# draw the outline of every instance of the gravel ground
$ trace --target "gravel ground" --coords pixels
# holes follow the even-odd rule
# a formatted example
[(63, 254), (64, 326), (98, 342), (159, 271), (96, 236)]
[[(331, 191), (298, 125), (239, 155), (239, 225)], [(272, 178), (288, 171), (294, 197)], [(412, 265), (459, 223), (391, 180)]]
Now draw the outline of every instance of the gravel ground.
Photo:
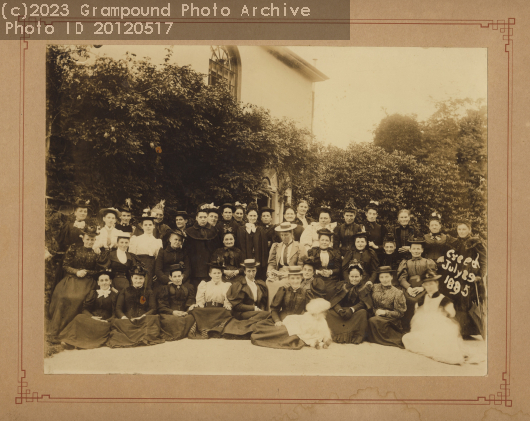
[[(118, 373), (141, 374), (246, 375), (309, 375), (350, 376), (483, 376), (487, 374), (486, 343), (481, 339), (468, 340), (464, 342), (474, 363), (467, 363), (461, 366), (449, 365), (397, 348), (368, 343), (359, 345), (334, 343), (327, 349), (318, 350), (306, 347), (301, 350), (280, 350), (253, 346), (250, 341), (221, 339), (199, 340), (184, 339), (179, 341), (150, 346), (120, 349), (113, 349), (105, 347), (91, 350), (65, 350), (44, 360), (44, 374), (95, 374)], [(200, 366), (188, 363), (199, 355), (203, 357)], [(141, 360), (141, 372), (136, 368)]]

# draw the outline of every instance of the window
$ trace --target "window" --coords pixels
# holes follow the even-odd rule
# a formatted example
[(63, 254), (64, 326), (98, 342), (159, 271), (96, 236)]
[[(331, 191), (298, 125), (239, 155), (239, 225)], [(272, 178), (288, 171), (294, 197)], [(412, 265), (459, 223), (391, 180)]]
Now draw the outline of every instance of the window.
[(236, 47), (222, 46), (210, 46), (211, 54), (209, 62), (209, 73), (208, 81), (209, 85), (214, 85), (222, 81), (227, 84), (234, 98), (238, 99), (239, 95), (238, 89), (239, 77), (239, 55)]

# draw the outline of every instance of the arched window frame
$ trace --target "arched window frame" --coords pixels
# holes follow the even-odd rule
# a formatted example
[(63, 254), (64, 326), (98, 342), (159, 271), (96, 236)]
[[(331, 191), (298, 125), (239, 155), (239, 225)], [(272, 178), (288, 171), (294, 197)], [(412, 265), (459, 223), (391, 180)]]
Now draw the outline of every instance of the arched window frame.
[(211, 45), (210, 50), (211, 54), (209, 62), (208, 85), (214, 85), (221, 77), (230, 86), (230, 90), (235, 99), (239, 101), (240, 99), (241, 87), (241, 61), (239, 51), (236, 46)]

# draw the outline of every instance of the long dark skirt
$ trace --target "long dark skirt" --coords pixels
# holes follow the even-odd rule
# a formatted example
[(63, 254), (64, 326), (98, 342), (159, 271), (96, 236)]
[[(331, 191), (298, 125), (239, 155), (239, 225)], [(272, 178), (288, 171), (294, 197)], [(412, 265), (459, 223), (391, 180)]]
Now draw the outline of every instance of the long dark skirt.
[(154, 256), (142, 255), (136, 255), (137, 259), (141, 261), (145, 266), (147, 273), (145, 279), (145, 283), (146, 289), (152, 289), (154, 292), (153, 287), (153, 278), (155, 271), (155, 264), (156, 260)]
[(160, 320), (158, 315), (149, 315), (140, 319), (132, 321), (128, 319), (116, 319), (112, 322), (111, 327), (110, 337), (108, 342), (108, 346), (113, 348), (128, 347), (132, 347), (142, 345), (150, 345), (162, 343), (165, 341), (160, 336)]
[(87, 294), (97, 286), (96, 281), (89, 277), (80, 278), (72, 275), (68, 275), (57, 284), (53, 293), (49, 309), (50, 317), (49, 331), (50, 335), (55, 336), (59, 334), (81, 311), (84, 300)]
[(117, 275), (116, 275), (112, 281), (112, 286), (119, 292), (131, 285), (129, 281), (125, 275), (119, 274)]
[(340, 343), (352, 343), (357, 340), (364, 340), (367, 330), (368, 323), (367, 312), (363, 309), (355, 311), (349, 320), (344, 320), (335, 310), (331, 309), (326, 316), (326, 320), (331, 331), (333, 342)]
[(270, 313), (266, 311), (248, 311), (246, 312), (238, 313), (238, 319), (234, 318), (228, 322), (223, 331), (223, 338), (230, 339), (250, 339), (250, 336), (254, 330), (255, 324), (267, 318)]
[(390, 318), (382, 316), (374, 316), (369, 319), (368, 322), (369, 329), (368, 330), (370, 342), (388, 346), (395, 346), (403, 349), (405, 348), (402, 342), (403, 333), (399, 319)]
[(73, 346), (84, 349), (91, 349), (103, 346), (107, 341), (109, 337), (111, 324), (112, 320), (106, 321), (99, 321), (94, 319), (90, 316), (85, 314), (80, 314), (75, 317), (73, 321), (67, 325), (65, 329), (59, 334), (59, 340)]
[(161, 337), (167, 341), (173, 341), (182, 339), (188, 336), (189, 331), (195, 322), (195, 320), (193, 316), (189, 314), (185, 316), (177, 316), (173, 315), (161, 314), (160, 316), (161, 332)]
[(251, 335), (251, 343), (254, 345), (278, 349), (287, 349), (298, 350), (303, 348), (306, 344), (296, 335), (289, 335), (286, 326), (276, 326), (272, 318), (268, 318), (255, 324), (253, 333)]
[(195, 322), (189, 331), (188, 338), (193, 339), (200, 339), (219, 338), (225, 326), (232, 318), (231, 312), (222, 307), (206, 307), (202, 308), (198, 307), (189, 312), (194, 318)]

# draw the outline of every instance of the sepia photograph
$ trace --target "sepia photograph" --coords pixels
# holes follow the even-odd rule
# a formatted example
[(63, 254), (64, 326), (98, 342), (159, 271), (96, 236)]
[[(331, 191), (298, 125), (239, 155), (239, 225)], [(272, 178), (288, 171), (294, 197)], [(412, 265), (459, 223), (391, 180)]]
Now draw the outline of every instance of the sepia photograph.
[(36, 323), (44, 324), (44, 374), (118, 374), (310, 376), (487, 376), (488, 302), (495, 303), (497, 297), (488, 295), (487, 256), (488, 191), (487, 48), (447, 48), (231, 45), (82, 45), (48, 44), (46, 55), (46, 184), (44, 313)]

